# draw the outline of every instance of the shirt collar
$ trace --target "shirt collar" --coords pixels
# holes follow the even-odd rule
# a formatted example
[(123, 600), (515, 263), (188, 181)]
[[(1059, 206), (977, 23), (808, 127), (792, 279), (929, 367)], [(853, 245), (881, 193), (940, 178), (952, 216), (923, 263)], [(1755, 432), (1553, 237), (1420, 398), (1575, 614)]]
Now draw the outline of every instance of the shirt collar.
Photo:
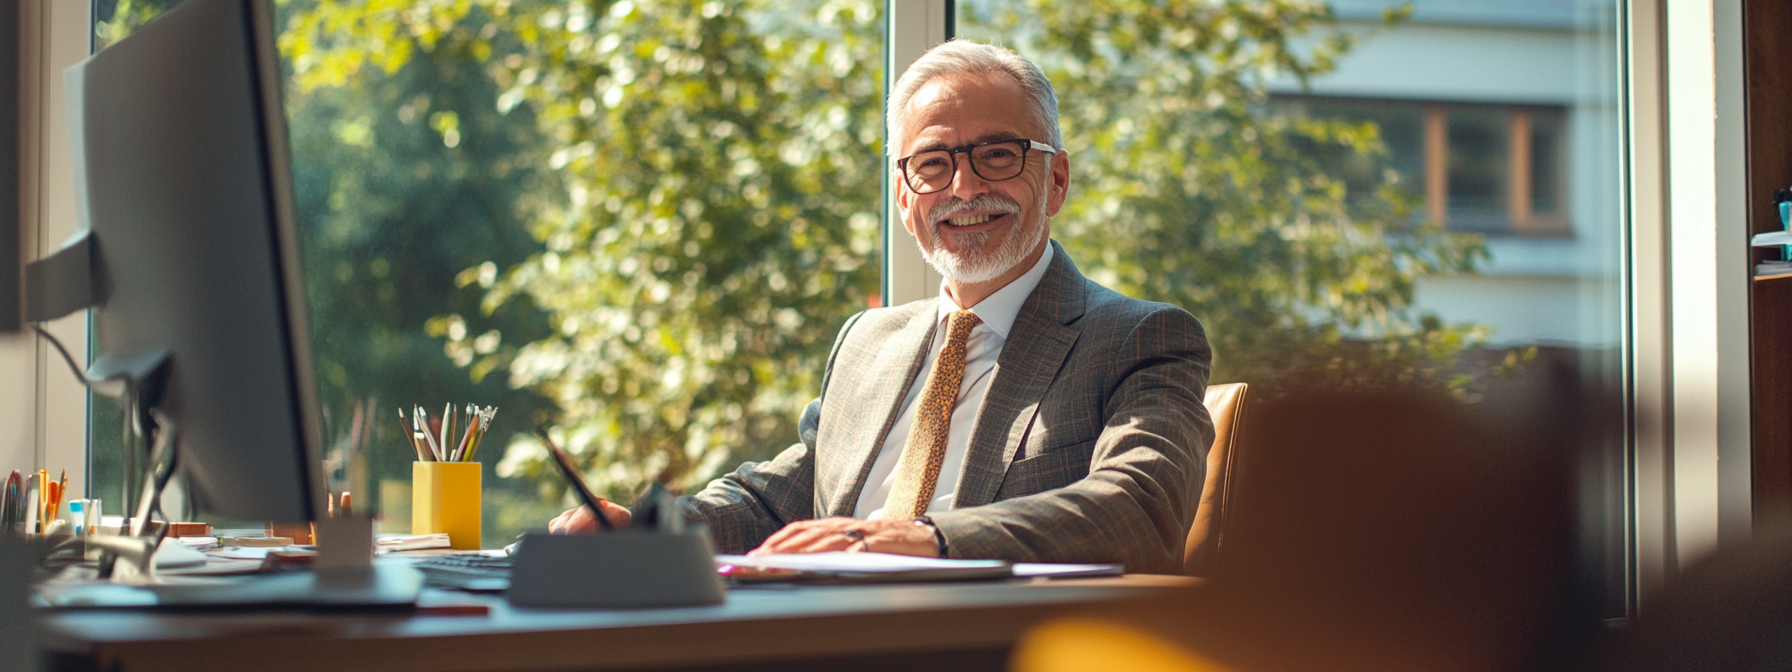
[[(979, 317), (983, 325), (989, 327), (1005, 341), (1026, 300), (1040, 283), (1054, 255), (1052, 244), (1047, 246), (1031, 269), (977, 304), (971, 311)], [(951, 314), (961, 309), (945, 290), (946, 286), (943, 280), (940, 287), (937, 319), (943, 321)]]

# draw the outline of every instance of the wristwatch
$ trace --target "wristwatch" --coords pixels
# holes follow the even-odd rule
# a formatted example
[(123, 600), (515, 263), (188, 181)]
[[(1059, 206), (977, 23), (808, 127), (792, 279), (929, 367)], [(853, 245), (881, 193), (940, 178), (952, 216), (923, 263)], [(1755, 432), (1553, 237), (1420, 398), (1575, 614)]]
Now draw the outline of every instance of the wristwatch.
[(938, 557), (943, 558), (948, 557), (948, 547), (947, 542), (942, 532), (928, 516), (920, 516), (913, 520), (915, 525), (931, 530), (937, 545)]

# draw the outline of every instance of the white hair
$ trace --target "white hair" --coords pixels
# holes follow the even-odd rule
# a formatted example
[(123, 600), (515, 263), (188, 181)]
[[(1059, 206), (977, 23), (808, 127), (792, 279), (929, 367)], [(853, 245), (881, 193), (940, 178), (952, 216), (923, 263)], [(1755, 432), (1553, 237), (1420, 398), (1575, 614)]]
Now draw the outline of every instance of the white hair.
[(954, 39), (934, 47), (910, 65), (893, 87), (887, 102), (886, 116), (888, 127), (886, 153), (894, 159), (902, 144), (903, 121), (910, 99), (929, 81), (942, 76), (962, 74), (1000, 74), (1008, 77), (1017, 83), (1028, 96), (1031, 121), (1047, 133), (1046, 142), (1056, 149), (1063, 149), (1058, 122), (1058, 103), (1051, 84), (1038, 66), (1011, 50), (986, 44)]

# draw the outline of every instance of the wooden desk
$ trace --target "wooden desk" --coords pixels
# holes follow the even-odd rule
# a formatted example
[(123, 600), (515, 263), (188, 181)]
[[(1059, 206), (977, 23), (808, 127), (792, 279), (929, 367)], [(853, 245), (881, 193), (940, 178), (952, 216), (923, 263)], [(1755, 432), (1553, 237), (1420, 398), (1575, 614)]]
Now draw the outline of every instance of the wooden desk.
[(181, 615), (123, 611), (63, 612), (46, 618), (47, 646), (64, 661), (124, 672), (163, 670), (317, 670), (399, 672), (415, 670), (816, 669), (1002, 669), (1009, 646), (1032, 624), (1080, 608), (1152, 596), (1194, 585), (1195, 579), (1138, 576), (1080, 581), (740, 589), (730, 591), (727, 604), (711, 607), (619, 611), (515, 609), (499, 598), (440, 592), (427, 593), (423, 603), (477, 601), (490, 605), (488, 616), (365, 617), (269, 613), (222, 615)]

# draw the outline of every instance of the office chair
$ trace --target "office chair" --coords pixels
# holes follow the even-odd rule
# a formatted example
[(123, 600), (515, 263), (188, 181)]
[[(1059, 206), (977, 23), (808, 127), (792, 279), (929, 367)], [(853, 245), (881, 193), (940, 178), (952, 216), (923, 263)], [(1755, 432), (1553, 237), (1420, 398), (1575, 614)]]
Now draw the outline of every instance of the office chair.
[(1184, 574), (1191, 576), (1205, 576), (1210, 574), (1223, 546), (1226, 515), (1230, 508), (1232, 465), (1236, 462), (1237, 440), (1245, 415), (1245, 401), (1248, 387), (1246, 383), (1208, 385), (1204, 401), (1213, 422), (1214, 435), (1207, 461), (1205, 482), (1195, 519), (1187, 537), (1184, 560)]

